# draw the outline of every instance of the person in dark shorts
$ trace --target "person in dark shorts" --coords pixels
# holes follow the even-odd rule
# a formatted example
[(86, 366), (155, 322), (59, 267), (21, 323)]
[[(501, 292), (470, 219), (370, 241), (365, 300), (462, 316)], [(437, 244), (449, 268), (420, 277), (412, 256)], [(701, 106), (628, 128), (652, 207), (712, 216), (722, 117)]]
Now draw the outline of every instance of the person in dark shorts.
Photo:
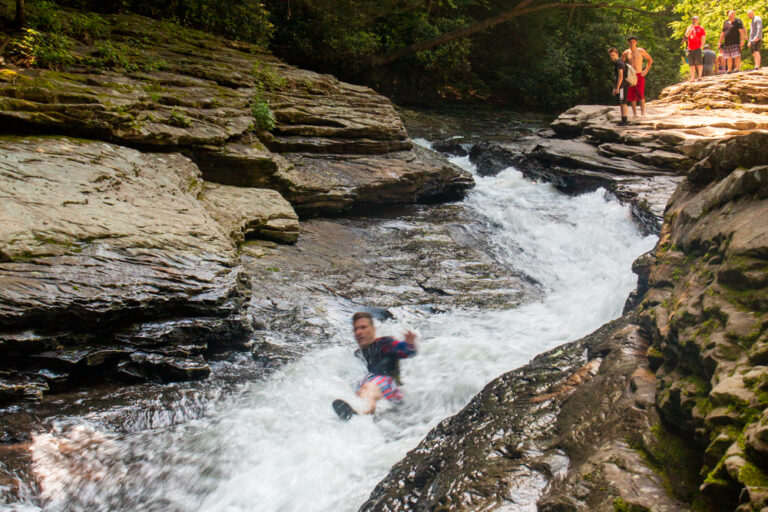
[(717, 57), (716, 53), (710, 49), (710, 45), (705, 43), (703, 53), (703, 76), (713, 76), (715, 72)]
[(398, 340), (391, 337), (376, 337), (376, 332), (371, 315), (365, 312), (357, 312), (352, 316), (354, 335), (359, 347), (354, 354), (366, 363), (367, 373), (358, 386), (357, 395), (367, 401), (364, 409), (358, 412), (362, 414), (372, 414), (378, 401), (383, 398), (393, 402), (399, 402), (404, 397), (398, 387), (399, 371), (399, 359), (411, 357), (416, 354), (415, 334), (411, 331), (406, 332), (404, 341)]
[(612, 94), (616, 96), (620, 106), (621, 118), (621, 122), (617, 125), (624, 126), (628, 125), (628, 110), (627, 103), (629, 84), (626, 79), (628, 65), (619, 58), (619, 52), (614, 46), (607, 51), (613, 63), (615, 84), (616, 84)]
[(686, 30), (685, 35), (687, 39), (688, 51), (687, 55), (690, 72), (690, 81), (695, 81), (699, 79), (703, 76), (703, 58), (702, 47), (704, 43), (706, 32), (699, 24), (699, 17), (694, 15), (690, 24)]
[(736, 18), (735, 11), (731, 10), (728, 13), (728, 19), (725, 20), (719, 41), (722, 46), (722, 50), (723, 54), (726, 59), (728, 73), (739, 72), (741, 61), (741, 53), (746, 37), (743, 22), (738, 18)]
[(754, 11), (750, 9), (747, 14), (751, 21), (750, 32), (749, 34), (748, 45), (752, 53), (754, 61), (754, 69), (759, 69), (761, 66), (761, 54), (760, 54), (762, 39), (763, 28), (762, 19), (755, 15)]

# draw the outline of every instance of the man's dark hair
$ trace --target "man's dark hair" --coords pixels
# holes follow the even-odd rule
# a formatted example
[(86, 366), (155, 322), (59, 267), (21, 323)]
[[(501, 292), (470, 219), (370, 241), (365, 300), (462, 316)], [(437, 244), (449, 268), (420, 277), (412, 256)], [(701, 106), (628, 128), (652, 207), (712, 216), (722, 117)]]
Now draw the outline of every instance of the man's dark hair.
[(370, 324), (373, 325), (373, 319), (370, 313), (360, 311), (353, 314), (352, 318), (352, 322), (353, 324), (359, 320), (364, 318), (369, 320)]
[(619, 54), (618, 48), (612, 47), (608, 49), (608, 54), (615, 53)]

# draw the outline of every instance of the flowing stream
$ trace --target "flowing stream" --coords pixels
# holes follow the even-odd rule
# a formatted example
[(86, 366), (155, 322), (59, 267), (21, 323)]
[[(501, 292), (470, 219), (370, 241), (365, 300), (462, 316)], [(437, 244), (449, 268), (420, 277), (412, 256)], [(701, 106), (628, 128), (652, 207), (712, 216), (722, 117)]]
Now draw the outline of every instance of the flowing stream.
[[(357, 417), (346, 423), (339, 422), (329, 404), (338, 396), (355, 403), (354, 386), (365, 370), (352, 353), (354, 346), (349, 319), (351, 306), (330, 293), (315, 306), (331, 334), (327, 340), (308, 340), (313, 348), (265, 378), (248, 382), (212, 401), (202, 416), (171, 426), (126, 434), (115, 431), (101, 414), (56, 418), (51, 431), (36, 435), (31, 445), (31, 482), (23, 485), (19, 496), (0, 506), (1, 511), (43, 510), (48, 511), (357, 511), (378, 481), (441, 420), (459, 411), (492, 378), (522, 365), (541, 352), (583, 336), (621, 314), (624, 301), (637, 282), (629, 267), (635, 258), (653, 247), (656, 238), (642, 236), (631, 218), (629, 208), (609, 198), (602, 190), (576, 197), (564, 196), (548, 184), (530, 182), (512, 168), (494, 177), (476, 177), (477, 186), (461, 205), (482, 220), (491, 256), (509, 270), (530, 276), (540, 287), (544, 297), (507, 310), (456, 309), (440, 314), (425, 314), (404, 306), (392, 309), (395, 318), (379, 323), (379, 334), (400, 335), (407, 326), (419, 333), (419, 355), (402, 363), (404, 403), (396, 407), (385, 403), (374, 417)], [(382, 220), (377, 229), (408, 229), (408, 218)], [(467, 158), (453, 158), (455, 164), (473, 170)]]

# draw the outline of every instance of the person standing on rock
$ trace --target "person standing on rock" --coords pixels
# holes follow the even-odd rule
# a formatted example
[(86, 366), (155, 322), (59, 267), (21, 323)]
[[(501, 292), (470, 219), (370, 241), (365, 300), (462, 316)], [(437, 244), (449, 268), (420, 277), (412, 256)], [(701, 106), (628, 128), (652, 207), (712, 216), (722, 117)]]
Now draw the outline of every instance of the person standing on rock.
[(761, 66), (761, 56), (760, 52), (761, 48), (763, 27), (761, 18), (755, 15), (754, 11), (750, 9), (747, 14), (751, 22), (748, 44), (752, 53), (754, 61), (754, 69), (759, 69)]
[[(629, 87), (627, 100), (631, 103), (634, 118), (637, 117), (637, 102), (639, 99), (641, 106), (641, 115), (645, 117), (645, 108), (646, 104), (645, 95), (645, 79), (653, 63), (653, 59), (645, 49), (638, 47), (638, 39), (634, 36), (629, 36), (627, 40), (629, 47), (622, 56), (622, 60), (626, 62), (635, 69), (637, 77), (637, 85)], [(647, 66), (643, 69), (644, 61), (647, 61)]]
[(702, 49), (706, 35), (706, 31), (699, 25), (699, 16), (693, 15), (691, 23), (686, 30), (685, 35), (687, 39), (688, 52), (687, 54), (690, 73), (690, 81), (695, 81), (699, 79), (703, 76), (703, 56)]
[[(404, 398), (396, 383), (399, 377), (399, 359), (413, 357), (416, 353), (415, 334), (410, 330), (406, 332), (404, 341), (397, 340), (391, 337), (376, 337), (376, 331), (371, 314), (364, 312), (356, 312), (352, 318), (354, 335), (359, 347), (354, 354), (366, 363), (368, 373), (358, 386), (357, 395), (366, 401), (366, 406), (359, 414), (372, 414), (375, 410), (377, 402), (383, 398), (393, 402), (398, 402)], [(356, 413), (349, 405), (337, 399), (334, 403), (334, 408), (341, 418), (347, 419)], [(344, 405), (338, 405), (340, 401)]]
[(745, 40), (745, 29), (742, 21), (738, 18), (736, 18), (735, 11), (731, 10), (728, 13), (728, 19), (725, 20), (719, 41), (723, 49), (723, 54), (726, 59), (728, 73), (734, 73), (739, 71), (741, 62), (741, 53)]
[(703, 76), (711, 76), (715, 75), (715, 70), (717, 58), (717, 54), (711, 50), (709, 44), (705, 44), (703, 54)]
[(621, 118), (621, 122), (617, 125), (624, 126), (628, 125), (628, 112), (627, 101), (629, 85), (626, 79), (628, 65), (619, 58), (619, 50), (612, 46), (608, 51), (610, 57), (613, 62), (614, 70), (615, 87), (612, 94), (617, 97), (618, 102), (620, 106)]

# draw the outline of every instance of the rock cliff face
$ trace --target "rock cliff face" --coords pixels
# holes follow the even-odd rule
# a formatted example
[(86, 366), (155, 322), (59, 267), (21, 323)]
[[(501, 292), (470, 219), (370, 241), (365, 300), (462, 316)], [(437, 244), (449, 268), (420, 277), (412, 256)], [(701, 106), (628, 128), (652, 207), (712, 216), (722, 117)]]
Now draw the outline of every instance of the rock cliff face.
[(414, 147), (390, 101), (371, 90), (287, 65), (253, 47), (136, 16), (107, 17), (107, 42), (130, 70), (110, 71), (93, 67), (104, 46), (77, 44), (75, 65), (59, 72), (8, 67), (0, 70), (0, 132), (0, 206), (0, 402), (61, 390), (84, 382), (106, 379), (124, 382), (198, 379), (211, 373), (204, 356), (223, 349), (247, 347), (253, 328), (248, 306), (253, 284), (240, 261), (238, 244), (251, 237), (292, 244), (299, 236), (298, 216), (334, 214), (374, 205), (460, 198), (472, 184), (471, 176), (433, 154)]
[(734, 508), (740, 502), (744, 503), (738, 510), (759, 510), (768, 504), (768, 368), (768, 313), (768, 172), (768, 166), (752, 167), (754, 155), (765, 151), (768, 133), (756, 133), (735, 138), (711, 151), (711, 155), (697, 165), (672, 198), (666, 213), (666, 220), (649, 283), (651, 288), (643, 304), (642, 325), (653, 343), (648, 354), (659, 379), (658, 406), (665, 420), (676, 430), (696, 440), (704, 451), (702, 493), (710, 500), (722, 503), (723, 508)]
[[(468, 152), (501, 168), (512, 165), (572, 192), (602, 185), (628, 198), (662, 221), (658, 248), (637, 260), (638, 290), (628, 302), (626, 315), (590, 336), (539, 357), (525, 367), (494, 380), (458, 415), (441, 423), (376, 488), (362, 510), (516, 510), (534, 503), (539, 511), (644, 511), (713, 510), (765, 511), (768, 504), (768, 380), (767, 374), (768, 284), (768, 130), (768, 70), (707, 79), (667, 89), (660, 100), (649, 104), (649, 116), (624, 129), (615, 125), (618, 108), (590, 106), (573, 108), (553, 123), (554, 134), (540, 133)], [(642, 205), (643, 190), (657, 190), (653, 203)], [(564, 143), (553, 136), (577, 137)], [(667, 205), (669, 193), (680, 183)]]

